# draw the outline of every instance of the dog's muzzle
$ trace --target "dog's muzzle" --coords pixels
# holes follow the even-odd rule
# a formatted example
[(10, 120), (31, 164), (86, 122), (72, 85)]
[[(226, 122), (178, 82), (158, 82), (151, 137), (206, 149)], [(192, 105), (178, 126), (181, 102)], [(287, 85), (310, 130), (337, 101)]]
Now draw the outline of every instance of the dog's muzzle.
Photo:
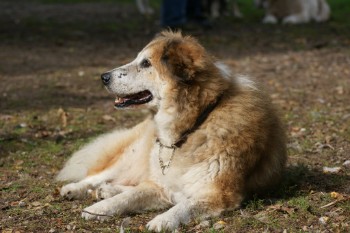
[(109, 73), (103, 73), (101, 76), (102, 81), (104, 85), (108, 85), (110, 82), (112, 75)]

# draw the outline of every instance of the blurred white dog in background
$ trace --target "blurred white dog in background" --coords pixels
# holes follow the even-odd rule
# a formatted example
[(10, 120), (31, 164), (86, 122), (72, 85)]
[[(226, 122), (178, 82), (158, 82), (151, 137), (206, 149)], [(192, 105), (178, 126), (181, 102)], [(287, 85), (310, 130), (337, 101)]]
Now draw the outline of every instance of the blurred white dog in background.
[(330, 14), (331, 10), (326, 0), (254, 0), (256, 6), (264, 8), (266, 12), (266, 14), (263, 20), (263, 23), (276, 23), (280, 20), (286, 24), (294, 24), (307, 23), (311, 21), (320, 22), (326, 21), (330, 18)]
[(209, 16), (213, 18), (217, 18), (226, 13), (231, 14), (235, 17), (237, 18), (241, 18), (244, 16), (243, 15), (240, 10), (238, 5), (237, 0), (202, 0), (203, 10), (208, 13)]

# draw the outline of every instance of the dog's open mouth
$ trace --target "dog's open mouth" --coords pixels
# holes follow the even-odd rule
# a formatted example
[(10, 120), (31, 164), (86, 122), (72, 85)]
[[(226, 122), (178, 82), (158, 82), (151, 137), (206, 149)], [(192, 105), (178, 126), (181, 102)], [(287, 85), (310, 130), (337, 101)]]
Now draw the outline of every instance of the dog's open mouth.
[(150, 102), (153, 98), (153, 96), (150, 91), (146, 90), (145, 91), (139, 92), (134, 94), (128, 95), (121, 97), (117, 97), (115, 101), (115, 107), (118, 108), (122, 108), (127, 107), (133, 105), (139, 105), (144, 104)]

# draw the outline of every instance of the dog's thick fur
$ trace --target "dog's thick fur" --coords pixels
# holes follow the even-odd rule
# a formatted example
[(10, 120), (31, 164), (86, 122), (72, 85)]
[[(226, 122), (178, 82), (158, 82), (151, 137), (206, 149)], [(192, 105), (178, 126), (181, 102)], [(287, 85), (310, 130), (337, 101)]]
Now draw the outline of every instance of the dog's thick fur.
[(265, 8), (266, 14), (263, 20), (264, 23), (277, 23), (279, 19), (286, 24), (294, 24), (307, 23), (311, 21), (322, 22), (327, 21), (330, 17), (330, 8), (326, 0), (255, 0), (255, 5)]
[[(252, 193), (263, 192), (276, 185), (280, 180), (286, 161), (285, 137), (283, 128), (268, 97), (261, 91), (255, 83), (244, 77), (234, 77), (225, 65), (218, 62), (192, 37), (184, 37), (179, 33), (165, 31), (148, 44), (131, 63), (111, 71), (102, 76), (107, 89), (117, 96), (116, 107), (149, 108), (153, 114), (147, 119), (130, 130), (117, 130), (98, 138), (93, 142), (74, 154), (58, 175), (57, 180), (77, 182), (62, 186), (61, 195), (70, 199), (84, 197), (90, 189), (96, 190), (97, 196), (102, 200), (83, 210), (82, 217), (86, 219), (104, 219), (112, 215), (118, 215), (150, 209), (169, 209), (156, 217), (147, 224), (148, 229), (156, 231), (176, 229), (180, 224), (187, 224), (191, 219), (219, 215), (222, 211), (239, 207), (243, 198)], [(144, 104), (124, 105), (131, 98), (141, 98), (141, 94), (129, 95), (145, 91), (152, 95)]]

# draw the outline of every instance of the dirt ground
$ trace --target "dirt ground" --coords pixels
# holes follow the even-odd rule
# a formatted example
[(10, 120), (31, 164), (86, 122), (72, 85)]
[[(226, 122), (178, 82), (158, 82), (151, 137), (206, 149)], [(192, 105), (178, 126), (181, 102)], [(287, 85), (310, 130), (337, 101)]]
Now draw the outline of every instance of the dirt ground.
[[(150, 17), (141, 16), (132, 1), (102, 1), (69, 3), (73, 1), (29, 0), (2, 0), (0, 4), (0, 232), (118, 232), (122, 222), (127, 216), (117, 216), (104, 223), (81, 220), (80, 214), (83, 208), (91, 204), (94, 200), (66, 201), (58, 195), (61, 184), (54, 182), (55, 175), (74, 151), (98, 135), (114, 128), (131, 127), (145, 117), (145, 112), (117, 111), (113, 109), (113, 98), (102, 87), (99, 77), (101, 73), (132, 60), (137, 53), (160, 29), (158, 25), (158, 14)], [(262, 13), (250, 6), (250, 1), (241, 1), (245, 17), (241, 19), (226, 17), (216, 20), (211, 31), (196, 27), (183, 33), (195, 35), (211, 53), (228, 64), (237, 73), (251, 76), (264, 85), (274, 102), (279, 107), (287, 129), (289, 161), (285, 179), (278, 191), (265, 198), (256, 198), (246, 201), (241, 208), (204, 223), (196, 220), (188, 226), (179, 228), (179, 232), (349, 232), (350, 226), (350, 24), (337, 14), (329, 23), (293, 26), (283, 25), (263, 25), (259, 22)], [(153, 212), (130, 216), (125, 232), (146, 232), (145, 224), (160, 212)]]

